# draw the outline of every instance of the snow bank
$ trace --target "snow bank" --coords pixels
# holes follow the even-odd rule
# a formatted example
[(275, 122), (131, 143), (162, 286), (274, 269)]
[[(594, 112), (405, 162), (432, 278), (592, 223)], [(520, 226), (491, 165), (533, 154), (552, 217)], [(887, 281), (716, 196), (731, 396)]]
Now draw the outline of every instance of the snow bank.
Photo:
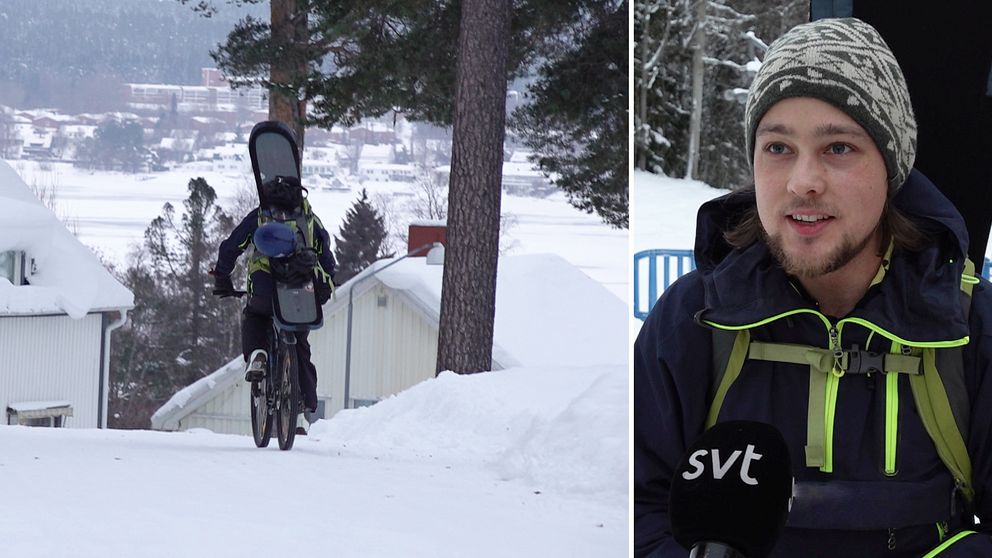
[(533, 485), (561, 492), (615, 495), (626, 500), (628, 490), (627, 459), (628, 442), (626, 434), (628, 430), (627, 403), (627, 380), (618, 372), (601, 374), (587, 389), (572, 400), (565, 409), (549, 420), (537, 419), (529, 431), (520, 436), (496, 462), (497, 470), (506, 478), (520, 478)]
[(503, 480), (521, 480), (540, 489), (568, 493), (597, 493), (625, 499), (627, 494), (627, 371), (625, 366), (577, 368), (520, 368), (473, 375), (458, 375), (448, 371), (371, 407), (341, 411), (331, 420), (317, 422), (311, 429), (310, 438), (321, 442), (328, 450), (345, 454), (413, 460), (440, 460), (453, 463), (479, 461), (494, 469)]

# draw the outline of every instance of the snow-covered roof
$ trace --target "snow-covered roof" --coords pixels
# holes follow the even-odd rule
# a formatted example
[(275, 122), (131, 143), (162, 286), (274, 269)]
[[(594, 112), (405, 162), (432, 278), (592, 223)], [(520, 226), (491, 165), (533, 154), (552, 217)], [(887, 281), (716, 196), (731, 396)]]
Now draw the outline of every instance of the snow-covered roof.
[(34, 270), (27, 274), (30, 285), (13, 285), (5, 278), (0, 278), (0, 315), (23, 315), (43, 313), (65, 313), (77, 320), (92, 312), (133, 308), (134, 295), (107, 271), (92, 252), (70, 233), (54, 214), (39, 201), (20, 177), (5, 161), (0, 161), (0, 251), (23, 251), (34, 264)]
[(393, 158), (393, 145), (389, 144), (364, 144), (360, 154), (360, 165), (367, 165), (371, 163), (387, 163)]
[(225, 121), (215, 117), (199, 116), (195, 116), (191, 118), (192, 121), (203, 124), (225, 124)]
[(8, 404), (8, 409), (10, 409), (17, 412), (38, 411), (68, 407), (72, 405), (70, 401), (62, 400), (55, 400), (51, 401), (29, 401), (12, 403)]
[[(498, 265), (493, 357), (502, 367), (549, 365), (578, 366), (625, 363), (627, 351), (627, 309), (622, 301), (599, 283), (556, 254), (501, 256)], [(440, 315), (440, 307), (443, 266), (426, 264), (426, 258), (406, 258), (385, 270), (392, 259), (380, 260), (340, 287), (333, 302), (325, 310), (325, 316), (338, 305), (346, 305), (350, 288), (370, 281), (361, 281), (377, 270), (375, 278), (389, 288), (407, 295), (416, 307), (434, 320)]]
[(439, 220), (420, 219), (410, 220), (409, 226), (430, 227), (444, 227), (447, 225), (446, 220), (443, 219)]
[(179, 421), (201, 406), (207, 401), (225, 390), (243, 377), (245, 364), (242, 357), (238, 356), (222, 367), (209, 375), (184, 388), (171, 397), (166, 403), (155, 412), (151, 418), (152, 428), (156, 430), (166, 430), (171, 431), (179, 429)]
[(159, 147), (165, 149), (180, 151), (190, 151), (195, 143), (194, 139), (181, 138), (165, 137), (160, 140)]

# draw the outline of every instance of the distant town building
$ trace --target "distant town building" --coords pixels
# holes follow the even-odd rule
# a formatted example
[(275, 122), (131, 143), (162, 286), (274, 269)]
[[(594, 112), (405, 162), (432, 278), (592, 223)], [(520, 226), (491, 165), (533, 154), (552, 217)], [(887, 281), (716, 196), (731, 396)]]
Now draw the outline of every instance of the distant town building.
[(130, 109), (145, 111), (172, 111), (213, 116), (226, 113), (233, 115), (258, 112), (267, 114), (268, 108), (267, 92), (261, 87), (244, 88), (237, 90), (231, 89), (218, 70), (211, 68), (204, 68), (201, 73), (202, 85), (193, 86), (187, 85), (151, 84), (129, 83), (124, 84), (126, 101)]

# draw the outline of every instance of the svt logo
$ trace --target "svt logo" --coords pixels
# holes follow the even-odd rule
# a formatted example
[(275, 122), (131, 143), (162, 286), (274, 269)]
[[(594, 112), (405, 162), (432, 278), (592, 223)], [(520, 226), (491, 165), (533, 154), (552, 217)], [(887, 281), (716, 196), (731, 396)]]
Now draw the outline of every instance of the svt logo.
[[(742, 454), (742, 450), (734, 450), (726, 461), (721, 461), (719, 449), (706, 450), (701, 449), (692, 453), (689, 457), (689, 463), (693, 470), (683, 472), (682, 477), (686, 480), (693, 480), (702, 475), (706, 468), (703, 460), (708, 452), (711, 457), (713, 478), (719, 480), (723, 478)], [(743, 482), (749, 485), (757, 485), (759, 481), (749, 475), (749, 468), (752, 462), (760, 460), (762, 456), (756, 453), (754, 444), (748, 444), (743, 454), (744, 456), (740, 468), (740, 477)]]

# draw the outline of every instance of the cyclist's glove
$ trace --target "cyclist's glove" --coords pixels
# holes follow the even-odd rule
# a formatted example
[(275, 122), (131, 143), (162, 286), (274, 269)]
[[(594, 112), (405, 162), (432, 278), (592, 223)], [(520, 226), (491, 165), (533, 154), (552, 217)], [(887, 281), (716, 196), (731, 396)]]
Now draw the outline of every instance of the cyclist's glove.
[(236, 295), (230, 275), (219, 274), (216, 270), (212, 270), (208, 273), (214, 277), (215, 284), (213, 294), (223, 298)]

